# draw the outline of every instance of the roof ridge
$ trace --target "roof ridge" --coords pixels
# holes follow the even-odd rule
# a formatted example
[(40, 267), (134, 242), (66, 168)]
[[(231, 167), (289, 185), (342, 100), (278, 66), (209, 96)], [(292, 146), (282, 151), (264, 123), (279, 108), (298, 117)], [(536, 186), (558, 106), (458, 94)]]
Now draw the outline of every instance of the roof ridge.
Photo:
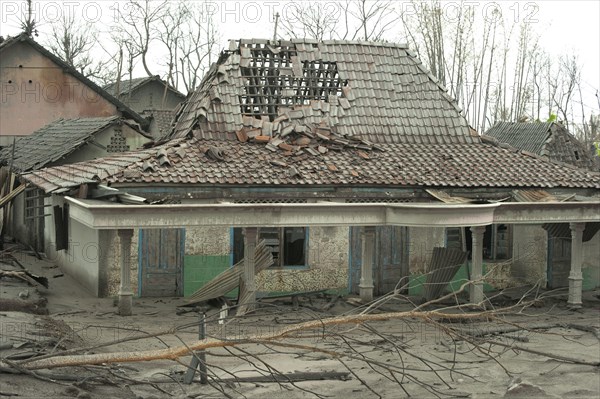
[(237, 45), (246, 44), (277, 44), (283, 42), (289, 42), (294, 44), (303, 43), (307, 44), (344, 45), (358, 45), (378, 47), (384, 47), (408, 49), (408, 43), (387, 42), (375, 41), (355, 40), (333, 39), (319, 40), (311, 38), (302, 38), (280, 39), (275, 40), (262, 38), (252, 38), (248, 39), (241, 38), (230, 40), (239, 44)]

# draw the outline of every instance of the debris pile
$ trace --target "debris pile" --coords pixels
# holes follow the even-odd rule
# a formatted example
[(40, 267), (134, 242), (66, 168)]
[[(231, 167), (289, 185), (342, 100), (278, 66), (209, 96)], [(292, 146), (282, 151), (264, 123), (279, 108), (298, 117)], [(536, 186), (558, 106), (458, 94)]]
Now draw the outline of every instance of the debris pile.
[(346, 148), (352, 148), (358, 150), (361, 157), (365, 159), (370, 157), (363, 151), (370, 151), (374, 149), (384, 151), (383, 147), (365, 139), (350, 135), (338, 133), (336, 128), (338, 109), (347, 109), (351, 106), (347, 98), (330, 95), (328, 101), (318, 100), (311, 100), (309, 105), (301, 105), (290, 107), (278, 107), (279, 116), (271, 121), (268, 115), (258, 117), (251, 115), (243, 115), (243, 128), (236, 132), (237, 139), (241, 142), (255, 142), (265, 144), (268, 149), (274, 152), (282, 151), (287, 156), (306, 154), (317, 156), (324, 154), (331, 150), (340, 151)]

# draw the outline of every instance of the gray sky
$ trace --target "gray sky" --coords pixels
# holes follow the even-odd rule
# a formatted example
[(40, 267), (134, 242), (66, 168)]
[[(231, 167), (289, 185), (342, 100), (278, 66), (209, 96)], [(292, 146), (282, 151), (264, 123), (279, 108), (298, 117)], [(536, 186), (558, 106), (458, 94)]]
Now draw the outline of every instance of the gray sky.
[[(577, 53), (583, 66), (582, 85), (586, 113), (600, 113), (596, 92), (600, 89), (600, 0), (580, 1), (536, 1), (465, 1), (469, 6), (474, 8), (476, 17), (483, 18), (494, 8), (499, 8), (503, 16), (519, 21), (528, 21), (540, 36), (540, 43), (547, 52), (556, 56), (566, 53)], [(221, 47), (225, 47), (228, 39), (245, 38), (272, 37), (273, 31), (272, 15), (276, 12), (285, 14), (287, 7), (293, 7), (293, 2), (271, 0), (245, 1), (216, 1), (209, 1), (215, 16), (222, 39)], [(36, 2), (36, 19), (41, 23), (40, 35), (47, 34), (50, 30), (49, 24), (61, 13), (69, 13), (74, 15), (80, 20), (96, 21), (101, 22), (100, 29), (108, 29), (109, 24), (114, 21), (116, 8), (124, 7), (125, 2), (112, 0), (94, 1), (58, 1), (47, 0)], [(14, 35), (19, 33), (18, 24), (19, 15), (24, 11), (25, 0), (3, 0), (0, 4), (0, 36)], [(399, 22), (386, 37), (392, 41), (402, 41), (402, 26)], [(453, 1), (441, 1), (447, 16), (451, 17), (454, 6), (460, 2)], [(399, 10), (409, 6), (409, 2), (397, 1), (394, 6)], [(335, 12), (335, 3), (330, 2), (332, 12)], [(39, 41), (44, 42), (40, 36)]]

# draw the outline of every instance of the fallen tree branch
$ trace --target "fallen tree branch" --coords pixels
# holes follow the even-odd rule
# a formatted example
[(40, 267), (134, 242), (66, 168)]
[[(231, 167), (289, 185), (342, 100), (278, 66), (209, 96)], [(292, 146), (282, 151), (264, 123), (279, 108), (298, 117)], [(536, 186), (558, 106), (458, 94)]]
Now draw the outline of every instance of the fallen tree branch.
[(276, 332), (268, 334), (261, 334), (236, 340), (224, 340), (211, 338), (195, 342), (188, 346), (180, 346), (158, 350), (104, 353), (84, 355), (64, 356), (57, 356), (44, 359), (33, 359), (21, 363), (31, 370), (49, 368), (109, 363), (122, 363), (146, 361), (163, 359), (173, 360), (186, 355), (193, 351), (222, 347), (229, 347), (257, 341), (266, 341), (283, 339), (294, 333), (307, 330), (322, 329), (328, 326), (350, 324), (361, 324), (366, 322), (413, 318), (428, 321), (441, 318), (450, 319), (480, 319), (485, 313), (490, 319), (494, 319), (498, 313), (492, 311), (469, 314), (462, 314), (442, 313), (435, 311), (419, 312), (411, 311), (409, 312), (397, 312), (374, 314), (364, 314), (335, 317), (318, 320), (313, 320), (286, 327)]
[(536, 350), (527, 348), (521, 346), (513, 345), (495, 341), (486, 341), (487, 343), (504, 347), (513, 350), (525, 352), (542, 356), (550, 358), (556, 360), (577, 364), (590, 366), (595, 367), (600, 367), (600, 361), (588, 361), (583, 359), (579, 359), (565, 356)]

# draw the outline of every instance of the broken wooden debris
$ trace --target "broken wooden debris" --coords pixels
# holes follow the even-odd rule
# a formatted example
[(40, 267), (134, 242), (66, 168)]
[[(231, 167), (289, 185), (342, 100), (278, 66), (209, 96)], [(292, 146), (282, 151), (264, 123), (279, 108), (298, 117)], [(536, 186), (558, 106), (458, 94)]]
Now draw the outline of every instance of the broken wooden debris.
[(32, 286), (38, 285), (38, 284), (48, 288), (48, 279), (42, 276), (38, 276), (26, 270), (18, 271), (14, 271), (0, 270), (0, 278), (10, 277), (13, 278), (17, 278), (22, 280), (26, 282)]

